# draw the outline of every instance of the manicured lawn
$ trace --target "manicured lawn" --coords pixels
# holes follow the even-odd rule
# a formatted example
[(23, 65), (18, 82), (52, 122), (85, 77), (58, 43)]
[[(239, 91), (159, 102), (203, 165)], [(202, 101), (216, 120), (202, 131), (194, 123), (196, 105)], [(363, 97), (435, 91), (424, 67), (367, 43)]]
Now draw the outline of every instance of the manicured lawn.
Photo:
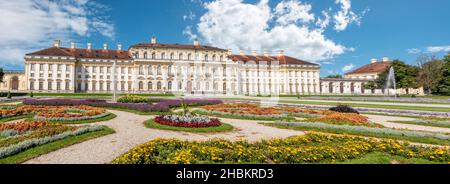
[(193, 128), (177, 127), (164, 125), (156, 123), (153, 119), (151, 119), (144, 122), (144, 123), (147, 128), (157, 129), (175, 131), (193, 132), (196, 133), (207, 133), (222, 132), (226, 132), (233, 131), (234, 127), (230, 125), (225, 123), (222, 123), (222, 125), (218, 127), (197, 128)]
[(117, 117), (115, 114), (111, 113), (110, 114), (104, 117), (97, 118), (93, 119), (82, 120), (72, 121), (52, 121), (52, 123), (70, 124), (80, 124), (93, 123), (107, 121), (113, 119)]
[(294, 120), (296, 119), (292, 117), (257, 117), (241, 115), (222, 114), (218, 113), (209, 113), (197, 110), (196, 110), (192, 112), (196, 114), (211, 116), (230, 119), (234, 119), (253, 120), (270, 121), (283, 120), (287, 121)]
[(418, 125), (424, 126), (437, 127), (446, 128), (450, 128), (450, 121), (449, 124), (443, 124), (433, 123), (432, 121), (430, 122), (424, 122), (408, 121), (392, 121), (395, 123), (407, 124)]
[(329, 133), (336, 134), (342, 134), (355, 135), (367, 137), (383, 138), (399, 140), (414, 142), (419, 143), (431, 144), (442, 145), (450, 145), (450, 140), (440, 139), (432, 137), (416, 137), (396, 135), (382, 133), (364, 132), (352, 130), (348, 130), (329, 128), (310, 127), (300, 126), (291, 126), (283, 124), (277, 123), (259, 123), (261, 124), (274, 127), (285, 129), (289, 129), (303, 131), (312, 131)]
[[(409, 106), (403, 106), (387, 105), (367, 104), (358, 104), (346, 103), (344, 104), (349, 105), (353, 107), (374, 108), (392, 109), (407, 110), (419, 110), (424, 111), (443, 112), (450, 112), (450, 108), (442, 107), (429, 107)], [(284, 100), (280, 100), (280, 103), (304, 104), (313, 105), (324, 105), (335, 106), (343, 103), (333, 102), (324, 102), (304, 101), (298, 101)]]
[(106, 127), (105, 128), (105, 129), (101, 131), (91, 132), (87, 133), (77, 136), (70, 137), (57, 141), (40, 146), (29, 149), (26, 150), (17, 154), (4, 158), (0, 159), (0, 164), (15, 164), (22, 163), (26, 161), (44, 154), (66, 147), (79, 143), (92, 139), (110, 134), (114, 133), (114, 130), (110, 128)]
[(336, 164), (442, 164), (444, 163), (430, 161), (428, 160), (417, 158), (406, 158), (404, 157), (391, 155), (386, 153), (378, 152), (372, 152), (374, 153), (369, 153), (364, 156), (360, 158), (345, 161), (341, 162), (336, 162)]

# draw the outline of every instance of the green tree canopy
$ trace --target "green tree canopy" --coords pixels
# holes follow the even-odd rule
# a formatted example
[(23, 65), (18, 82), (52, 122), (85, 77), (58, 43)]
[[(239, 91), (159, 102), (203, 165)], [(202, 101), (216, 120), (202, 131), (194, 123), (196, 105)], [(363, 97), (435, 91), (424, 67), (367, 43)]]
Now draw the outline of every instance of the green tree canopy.
[(0, 82), (3, 82), (3, 77), (4, 75), (3, 68), (0, 68)]
[(438, 91), (436, 92), (440, 93), (449, 94), (450, 96), (450, 52), (442, 59), (443, 63), (443, 75), (442, 79), (439, 84), (438, 87)]
[[(406, 64), (406, 63), (400, 60), (397, 59), (392, 62), (392, 67), (394, 67), (395, 73), (396, 84), (397, 88), (416, 88), (420, 85), (417, 82), (417, 78), (419, 70), (418, 67)], [(375, 84), (376, 88), (385, 88), (387, 78), (389, 71), (390, 70), (386, 70), (378, 75), (378, 78), (375, 80)]]
[(341, 79), (344, 77), (341, 75), (337, 74), (335, 75), (329, 75), (325, 78), (337, 78)]

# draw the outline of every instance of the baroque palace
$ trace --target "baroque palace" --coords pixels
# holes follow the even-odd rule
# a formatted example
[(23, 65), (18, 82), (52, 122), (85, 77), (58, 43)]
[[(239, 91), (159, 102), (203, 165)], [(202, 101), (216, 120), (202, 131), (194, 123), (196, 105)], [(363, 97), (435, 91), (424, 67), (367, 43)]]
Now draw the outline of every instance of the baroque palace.
[(233, 55), (231, 50), (202, 45), (197, 40), (192, 44), (159, 44), (154, 36), (149, 42), (133, 45), (127, 50), (123, 50), (121, 44), (117, 45), (117, 49), (109, 49), (105, 43), (102, 49), (94, 49), (89, 42), (86, 48), (78, 48), (75, 43), (71, 43), (69, 48), (61, 47), (61, 41), (55, 40), (52, 47), (25, 55), (25, 72), (5, 71), (4, 83), (0, 83), (0, 91), (27, 91), (53, 93), (75, 93), (79, 92), (94, 93), (111, 93), (115, 90), (120, 93), (165, 93), (198, 94), (251, 95), (285, 95), (308, 94), (383, 94), (382, 90), (367, 90), (363, 88), (364, 84), (376, 78), (378, 73), (385, 71), (390, 67), (389, 59), (385, 58), (381, 63), (373, 60), (371, 64), (362, 67), (347, 74), (344, 79), (320, 79), (320, 65), (287, 56), (280, 50), (276, 56), (270, 55), (268, 51), (264, 51), (263, 55), (258, 55), (256, 51), (246, 55), (242, 50), (238, 55)]

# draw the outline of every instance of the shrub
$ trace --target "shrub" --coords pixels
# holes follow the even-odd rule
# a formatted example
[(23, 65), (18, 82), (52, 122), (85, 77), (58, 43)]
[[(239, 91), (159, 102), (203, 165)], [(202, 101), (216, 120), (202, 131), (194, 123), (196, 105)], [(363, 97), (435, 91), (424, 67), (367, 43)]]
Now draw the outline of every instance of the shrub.
[(147, 98), (139, 96), (133, 95), (127, 95), (120, 97), (117, 101), (117, 102), (122, 103), (147, 103), (149, 100)]
[(332, 111), (343, 113), (354, 113), (359, 114), (359, 112), (353, 108), (347, 105), (338, 105), (338, 106), (330, 108), (329, 110)]
[(10, 91), (9, 91), (7, 95), (7, 98), (10, 99), (12, 98), (12, 95)]
[(33, 98), (34, 96), (33, 92), (30, 92), (30, 97)]

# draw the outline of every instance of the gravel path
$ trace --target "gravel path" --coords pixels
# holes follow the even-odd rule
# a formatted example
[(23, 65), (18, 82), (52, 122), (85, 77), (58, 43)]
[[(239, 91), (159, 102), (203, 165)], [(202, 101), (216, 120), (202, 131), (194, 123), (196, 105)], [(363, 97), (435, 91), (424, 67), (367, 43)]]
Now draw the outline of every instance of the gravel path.
[(450, 133), (450, 129), (448, 128), (434, 127), (428, 126), (414, 125), (410, 124), (394, 123), (391, 121), (412, 121), (416, 120), (414, 118), (400, 117), (387, 116), (375, 115), (365, 115), (367, 114), (363, 115), (369, 117), (369, 120), (373, 122), (377, 123), (389, 128), (402, 129), (414, 130), (419, 131), (438, 132), (441, 133)]
[(211, 138), (222, 138), (230, 140), (236, 140), (244, 138), (250, 141), (255, 141), (263, 139), (278, 138), (284, 138), (297, 135), (303, 135), (304, 133), (300, 131), (280, 129), (261, 125), (254, 121), (230, 119), (220, 119), (224, 122), (230, 124), (235, 127), (235, 131), (224, 133), (191, 133), (149, 129), (144, 126), (143, 122), (151, 118), (151, 116), (143, 116), (121, 111), (114, 111), (110, 111), (118, 116), (114, 119), (96, 124), (105, 125), (115, 130), (116, 133), (87, 141), (58, 150), (27, 161), (25, 164), (97, 164), (108, 163), (117, 157), (136, 146), (156, 138), (175, 138), (185, 140), (207, 140)]

